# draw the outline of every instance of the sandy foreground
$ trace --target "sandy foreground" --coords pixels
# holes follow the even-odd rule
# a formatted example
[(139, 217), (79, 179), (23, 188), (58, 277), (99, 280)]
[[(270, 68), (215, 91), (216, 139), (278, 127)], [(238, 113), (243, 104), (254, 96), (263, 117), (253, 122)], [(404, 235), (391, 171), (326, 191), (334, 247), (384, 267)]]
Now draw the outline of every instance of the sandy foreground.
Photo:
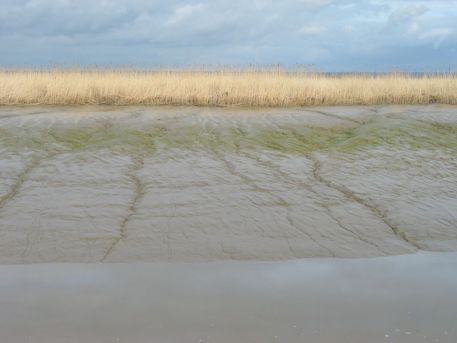
[(230, 260), (277, 260), (313, 257), (366, 257), (402, 254), (420, 251), (457, 251), (457, 106), (421, 106), (349, 107), (247, 110), (222, 108), (118, 107), (0, 107), (0, 264), (57, 262), (184, 262)]

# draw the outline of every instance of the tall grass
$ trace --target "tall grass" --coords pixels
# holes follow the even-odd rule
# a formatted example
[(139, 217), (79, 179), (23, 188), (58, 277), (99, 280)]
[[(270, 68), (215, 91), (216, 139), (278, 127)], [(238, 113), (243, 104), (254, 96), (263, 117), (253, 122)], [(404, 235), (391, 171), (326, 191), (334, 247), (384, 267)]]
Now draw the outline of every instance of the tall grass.
[(48, 69), (44, 70), (0, 70), (0, 105), (43, 104), (66, 105), (101, 104), (124, 105), (196, 105), (282, 107), (291, 106), (325, 105), (426, 104), (432, 103), (457, 104), (457, 76), (453, 74), (417, 75), (395, 73), (382, 75), (354, 74), (334, 75), (276, 70), (157, 70), (143, 71), (119, 69), (94, 69), (90, 70), (68, 69)]

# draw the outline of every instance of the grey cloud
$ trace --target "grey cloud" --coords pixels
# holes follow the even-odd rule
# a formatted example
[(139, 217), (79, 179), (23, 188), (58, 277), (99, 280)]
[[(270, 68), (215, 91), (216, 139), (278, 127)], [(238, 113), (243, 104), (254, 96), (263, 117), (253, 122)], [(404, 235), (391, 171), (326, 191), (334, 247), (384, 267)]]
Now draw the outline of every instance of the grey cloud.
[[(251, 1), (237, 0), (164, 0), (78, 0), (0, 0), (0, 43), (3, 48), (0, 61), (3, 65), (60, 63), (79, 64), (135, 64), (147, 66), (162, 64), (244, 64), (253, 63), (314, 64), (324, 70), (384, 70), (395, 67), (393, 61), (405, 66), (412, 59), (411, 68), (441, 67), (456, 62), (457, 1), (373, 0), (255, 0)], [(435, 54), (429, 54), (428, 50), (438, 50), (450, 60), (437, 59)], [(423, 61), (409, 55), (423, 50)]]

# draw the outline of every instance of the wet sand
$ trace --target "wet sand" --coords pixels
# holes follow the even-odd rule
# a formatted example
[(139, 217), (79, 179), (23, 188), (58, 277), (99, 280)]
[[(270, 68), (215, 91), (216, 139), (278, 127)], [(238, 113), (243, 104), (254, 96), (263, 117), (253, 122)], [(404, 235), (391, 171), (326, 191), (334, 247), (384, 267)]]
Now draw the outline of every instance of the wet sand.
[(420, 106), (352, 107), (247, 110), (237, 109), (149, 107), (1, 107), (0, 113), (0, 264), (71, 262), (183, 262), (241, 260), (281, 260), (311, 257), (365, 257), (394, 255), (424, 251), (457, 251), (457, 106)]
[(222, 343), (243, 342), (262, 343), (269, 342), (382, 343), (386, 342), (409, 343), (436, 342), (457, 343), (457, 253), (421, 253), (410, 255), (364, 259), (312, 259), (276, 262), (223, 262), (188, 264), (149, 264), (145, 263), (125, 264), (45, 264), (0, 266), (0, 342), (11, 343), (86, 343), (207, 342)]

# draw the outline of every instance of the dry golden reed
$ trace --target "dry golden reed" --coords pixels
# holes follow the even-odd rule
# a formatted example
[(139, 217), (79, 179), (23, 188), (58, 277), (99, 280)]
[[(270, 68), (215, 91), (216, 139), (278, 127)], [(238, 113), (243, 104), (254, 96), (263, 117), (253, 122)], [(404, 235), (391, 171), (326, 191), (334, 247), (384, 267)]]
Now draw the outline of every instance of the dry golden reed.
[(73, 105), (96, 104), (125, 105), (188, 105), (276, 107), (322, 105), (426, 104), (432, 103), (457, 104), (457, 76), (453, 74), (430, 75), (390, 74), (377, 75), (359, 74), (334, 75), (276, 70), (157, 70), (144, 71), (107, 69), (80, 70), (76, 69), (50, 69), (48, 70), (0, 70), (0, 105), (48, 104), (53, 105)]

